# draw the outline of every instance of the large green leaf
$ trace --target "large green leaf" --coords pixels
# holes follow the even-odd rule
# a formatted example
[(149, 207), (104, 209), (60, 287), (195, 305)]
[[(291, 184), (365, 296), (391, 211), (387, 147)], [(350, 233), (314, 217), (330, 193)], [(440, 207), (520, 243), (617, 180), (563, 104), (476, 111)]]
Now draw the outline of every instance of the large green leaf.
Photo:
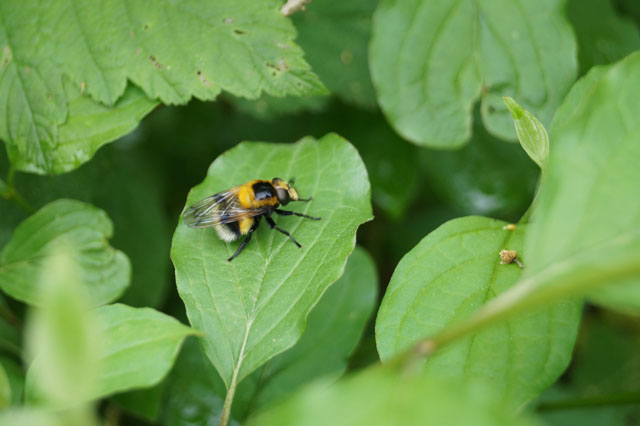
[(100, 305), (116, 299), (128, 286), (130, 277), (130, 263), (125, 254), (111, 247), (106, 240), (112, 236), (113, 227), (111, 221), (103, 211), (83, 202), (61, 199), (48, 204), (33, 215), (22, 222), (16, 229), (13, 236), (0, 253), (0, 288), (12, 297), (36, 306), (41, 303), (38, 287), (43, 270), (43, 264), (61, 247), (66, 247), (71, 250), (79, 269), (79, 280), (89, 293), (93, 304)]
[(379, 0), (336, 1), (330, 0), (315, 0), (307, 6), (305, 12), (293, 14), (293, 20), (299, 33), (298, 42), (305, 52), (307, 60), (331, 92), (347, 102), (370, 108), (376, 105), (375, 95), (369, 74), (367, 49), (371, 30), (371, 17)]
[(564, 0), (525, 1), (521, 0), (496, 0), (479, 2), (467, 0), (382, 0), (374, 16), (373, 33), (371, 44), (371, 71), (379, 102), (388, 119), (402, 136), (418, 144), (440, 148), (460, 147), (470, 138), (473, 106), (478, 98), (482, 98), (482, 118), (488, 130), (501, 138), (516, 139), (509, 112), (501, 101), (503, 96), (512, 96), (546, 125), (575, 78), (577, 68), (575, 41), (570, 27), (564, 17)]
[[(527, 270), (526, 277), (541, 284), (548, 284), (546, 290), (574, 292), (588, 292), (592, 286), (598, 288), (589, 294), (596, 301), (618, 309), (640, 312), (640, 198), (634, 196), (640, 177), (640, 125), (636, 119), (640, 112), (640, 103), (635, 95), (640, 89), (637, 76), (640, 71), (640, 54), (636, 53), (608, 69), (598, 69), (593, 72), (596, 78), (588, 76), (576, 90), (584, 96), (576, 102), (576, 95), (569, 98), (574, 101), (575, 108), (563, 107), (563, 116), (555, 120), (551, 131), (552, 149), (547, 174), (543, 182), (540, 202), (535, 214), (535, 222), (527, 238), (527, 252), (530, 266)], [(559, 287), (554, 284), (561, 274), (563, 284)]]
[[(515, 264), (501, 264), (499, 253), (502, 249), (516, 250), (526, 266), (528, 262), (527, 252), (523, 253), (522, 248), (526, 226), (520, 225), (514, 230), (504, 229), (506, 222), (480, 217), (466, 217), (449, 221), (427, 236), (401, 260), (392, 277), (376, 320), (376, 338), (381, 360), (386, 361), (407, 349), (421, 338), (435, 334), (449, 324), (467, 316), (484, 304), (514, 285), (523, 271)], [(513, 319), (500, 325), (456, 342), (429, 357), (424, 367), (425, 374), (431, 377), (452, 377), (483, 380), (492, 383), (504, 398), (521, 404), (555, 381), (569, 364), (580, 318), (582, 304), (569, 302), (552, 306), (530, 315)]]
[(635, 23), (630, 19), (617, 14), (613, 7), (612, 0), (568, 0), (567, 15), (576, 33), (577, 40), (579, 45), (578, 56), (581, 74), (585, 73), (595, 65), (606, 64), (619, 60), (628, 54), (640, 48), (640, 33)]
[(428, 425), (486, 426), (527, 425), (535, 424), (526, 415), (516, 416), (509, 408), (498, 402), (490, 388), (438, 381), (426, 378), (393, 373), (382, 368), (375, 368), (341, 381), (336, 386), (328, 386), (323, 382), (309, 387), (292, 398), (259, 415), (247, 424), (251, 426), (294, 426), (318, 426), (322, 425), (349, 426)]
[[(189, 335), (196, 334), (193, 330), (171, 317), (149, 308), (133, 308), (119, 303), (98, 308), (94, 314), (100, 325), (101, 345), (97, 354), (97, 372), (94, 386), (82, 395), (83, 400), (96, 399), (118, 392), (135, 388), (148, 387), (158, 383), (167, 373), (173, 364), (183, 340)], [(32, 397), (38, 388), (37, 373), (42, 369), (38, 357), (27, 372), (26, 391), (27, 397)]]
[[(299, 389), (303, 384), (319, 377), (324, 377), (329, 380), (342, 374), (346, 367), (347, 359), (355, 348), (376, 301), (377, 283), (373, 261), (364, 250), (357, 247), (349, 258), (343, 276), (328, 289), (309, 315), (306, 329), (300, 341), (290, 349), (275, 357), (242, 381), (236, 391), (233, 412), (234, 419), (243, 421), (254, 412), (268, 406)], [(215, 370), (197, 347), (191, 346), (184, 349), (171, 376), (163, 418), (170, 425), (206, 425), (219, 421), (226, 390), (224, 384)]]
[[(158, 99), (165, 103), (186, 103), (191, 97), (214, 99), (222, 89), (243, 97), (256, 98), (262, 91), (279, 96), (325, 92), (324, 88), (302, 57), (302, 50), (293, 42), (295, 30), (291, 22), (279, 13), (277, 3), (270, 0), (224, 0), (220, 1), (190, 0), (179, 2), (151, 2), (144, 0), (104, 3), (97, 0), (78, 2), (66, 0), (42, 4), (39, 0), (15, 1), (2, 2), (0, 13), (0, 115), (8, 119), (0, 123), (0, 137), (8, 143), (8, 151), (20, 169), (38, 172), (59, 173), (71, 168), (105, 143), (132, 127)], [(102, 111), (92, 111), (93, 119), (106, 119), (96, 128), (92, 128), (76, 107), (88, 106)], [(127, 79), (139, 86), (146, 96), (127, 94), (128, 99), (118, 101), (126, 91)], [(74, 94), (63, 89), (65, 76), (70, 78), (76, 89)], [(60, 127), (68, 118), (72, 121), (65, 135)], [(90, 96), (96, 103), (84, 97), (77, 99), (78, 89)], [(100, 103), (116, 109), (105, 108)]]
[(355, 233), (358, 226), (371, 218), (370, 187), (365, 168), (355, 149), (343, 139), (331, 133), (318, 141), (308, 138), (293, 144), (242, 143), (213, 162), (203, 183), (193, 188), (188, 197), (187, 205), (254, 178), (295, 177), (297, 190), (302, 197), (314, 197), (310, 203), (295, 203), (288, 207), (293, 210), (322, 217), (322, 221), (310, 221), (295, 216), (275, 218), (280, 226), (290, 231), (303, 246), (299, 249), (283, 235), (263, 224), (242, 254), (231, 262), (226, 260), (237, 249), (238, 243), (225, 243), (218, 238), (214, 229), (191, 229), (180, 222), (174, 235), (171, 256), (175, 266), (178, 290), (185, 304), (191, 324), (206, 334), (203, 342), (207, 355), (227, 385), (235, 384), (269, 359), (291, 346), (298, 340), (305, 326), (306, 317), (327, 287), (342, 274), (347, 257), (355, 245)]

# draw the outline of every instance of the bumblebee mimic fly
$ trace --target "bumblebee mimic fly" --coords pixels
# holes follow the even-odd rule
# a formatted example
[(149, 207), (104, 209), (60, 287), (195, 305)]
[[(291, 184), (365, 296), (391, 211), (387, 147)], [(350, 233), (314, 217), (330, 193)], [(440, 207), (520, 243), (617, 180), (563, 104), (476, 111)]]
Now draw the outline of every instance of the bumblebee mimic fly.
[(252, 180), (243, 184), (215, 194), (196, 203), (187, 208), (183, 214), (183, 223), (194, 228), (214, 227), (221, 239), (226, 242), (236, 241), (242, 235), (246, 236), (232, 256), (228, 260), (229, 262), (239, 255), (248, 243), (263, 217), (270, 227), (284, 234), (301, 249), (301, 246), (289, 232), (277, 226), (271, 216), (274, 213), (285, 216), (294, 215), (313, 220), (321, 220), (321, 218), (309, 216), (301, 213), (278, 209), (280, 205), (286, 205), (291, 201), (310, 201), (311, 198), (300, 198), (294, 188), (287, 182), (277, 177), (270, 180)]

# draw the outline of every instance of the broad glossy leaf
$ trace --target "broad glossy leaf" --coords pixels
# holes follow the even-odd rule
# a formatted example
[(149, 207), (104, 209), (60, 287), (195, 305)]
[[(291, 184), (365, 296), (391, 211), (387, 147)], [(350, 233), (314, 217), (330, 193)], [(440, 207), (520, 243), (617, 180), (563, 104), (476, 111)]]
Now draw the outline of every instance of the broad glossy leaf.
[[(115, 393), (135, 388), (149, 387), (159, 382), (167, 373), (173, 364), (183, 340), (188, 336), (195, 334), (194, 330), (182, 324), (171, 317), (149, 308), (133, 308), (119, 303), (98, 308), (93, 312), (100, 325), (101, 345), (97, 354), (97, 372), (94, 384), (89, 391), (82, 394), (83, 400), (97, 399)], [(28, 396), (33, 394), (38, 385), (36, 372), (42, 369), (38, 358), (27, 373), (26, 392)]]
[(599, 303), (618, 309), (639, 312), (640, 307), (640, 198), (635, 196), (640, 178), (640, 125), (636, 118), (640, 113), (640, 102), (635, 95), (640, 89), (637, 76), (640, 71), (640, 54), (634, 53), (614, 66), (595, 72), (602, 77), (598, 80), (588, 76), (577, 90), (585, 94), (570, 114), (568, 106), (562, 119), (555, 120), (551, 135), (552, 146), (547, 175), (543, 183), (540, 201), (526, 246), (531, 265), (525, 274), (533, 291), (545, 293), (589, 293), (590, 297)]
[[(528, 254), (522, 249), (526, 226), (519, 224), (515, 231), (504, 229), (506, 222), (480, 217), (466, 217), (449, 221), (428, 235), (400, 261), (391, 279), (376, 320), (376, 340), (381, 359), (387, 361), (407, 349), (422, 338), (436, 334), (449, 324), (467, 316), (515, 284), (523, 270), (514, 263), (502, 265), (499, 253), (503, 249), (516, 250), (522, 263), (528, 267)], [(492, 383), (502, 397), (521, 404), (555, 381), (569, 364), (581, 314), (581, 303), (566, 302), (551, 306), (533, 314), (517, 318), (449, 345), (428, 358), (423, 371), (428, 377), (477, 379)]]
[(580, 73), (584, 74), (595, 65), (611, 63), (620, 59), (634, 51), (640, 49), (640, 33), (636, 24), (630, 19), (617, 13), (611, 0), (567, 0), (567, 14), (576, 34), (579, 47), (578, 54)]
[(98, 368), (97, 357), (102, 338), (95, 314), (90, 309), (92, 301), (87, 288), (82, 285), (82, 265), (78, 264), (77, 256), (68, 245), (62, 244), (51, 252), (40, 272), (38, 290), (39, 307), (31, 311), (26, 332), (26, 359), (30, 364), (25, 385), (25, 399), (30, 405), (35, 403), (54, 409), (62, 409), (75, 406), (84, 401), (86, 394), (93, 391)]
[(577, 69), (575, 41), (570, 27), (564, 17), (564, 0), (525, 1), (521, 0), (496, 0), (479, 2), (451, 0), (382, 0), (374, 16), (371, 50), (371, 71), (379, 102), (387, 118), (401, 135), (414, 143), (436, 148), (453, 148), (463, 146), (471, 137), (473, 104), (481, 97), (482, 119), (489, 132), (502, 138), (515, 139), (511, 116), (502, 102), (502, 96), (512, 96), (546, 125), (574, 80)]
[(322, 221), (311, 221), (293, 216), (275, 218), (278, 224), (289, 231), (303, 246), (299, 249), (283, 235), (270, 229), (265, 224), (257, 230), (250, 245), (232, 263), (225, 260), (236, 251), (238, 243), (225, 243), (218, 238), (214, 229), (191, 229), (180, 222), (174, 235), (171, 257), (175, 266), (178, 290), (185, 304), (191, 325), (205, 333), (203, 343), (208, 357), (220, 373), (226, 384), (240, 380), (275, 355), (292, 346), (302, 333), (307, 315), (329, 285), (342, 275), (347, 257), (355, 245), (355, 233), (358, 226), (371, 218), (370, 187), (365, 168), (357, 152), (347, 141), (331, 133), (318, 141), (306, 138), (294, 144), (243, 143), (228, 151), (213, 162), (203, 183), (193, 188), (187, 200), (187, 206), (215, 193), (255, 178), (270, 179), (274, 177), (296, 178), (296, 188), (301, 197), (314, 197), (312, 202), (289, 204), (288, 209), (321, 217)]
[(322, 425), (351, 426), (423, 425), (496, 426), (537, 425), (526, 415), (516, 416), (510, 408), (498, 402), (490, 388), (477, 386), (467, 386), (457, 382), (438, 381), (424, 377), (416, 377), (391, 372), (382, 368), (375, 368), (345, 379), (332, 386), (320, 382), (308, 387), (293, 397), (249, 421), (249, 426), (318, 426)]
[[(272, 359), (241, 382), (236, 391), (233, 412), (234, 419), (243, 421), (254, 412), (268, 406), (299, 389), (304, 384), (321, 376), (329, 380), (342, 374), (346, 368), (347, 360), (358, 342), (376, 301), (377, 283), (375, 267), (371, 258), (363, 249), (356, 247), (348, 261), (343, 275), (337, 282), (330, 286), (309, 315), (303, 336), (293, 347)], [(185, 347), (172, 374), (168, 394), (168, 403), (163, 417), (172, 425), (198, 424), (205, 425), (219, 420), (226, 391), (223, 383), (215, 370), (197, 347)]]
[[(170, 231), (164, 207), (165, 194), (162, 176), (152, 170), (152, 162), (147, 154), (133, 148), (124, 140), (100, 150), (89, 166), (58, 176), (42, 176), (30, 174), (18, 174), (15, 179), (16, 189), (36, 207), (62, 197), (69, 197), (90, 203), (104, 210), (113, 222), (113, 236), (111, 243), (123, 251), (130, 260), (132, 266), (130, 285), (123, 294), (121, 301), (127, 305), (155, 307), (164, 300), (170, 278), (168, 274), (169, 264)], [(0, 226), (0, 245), (10, 237), (10, 233), (26, 216), (25, 212), (9, 201), (0, 200), (0, 208), (3, 212), (3, 222)]]
[(509, 220), (517, 220), (530, 204), (532, 199), (539, 172), (536, 166), (527, 156), (520, 146), (513, 144), (505, 144), (489, 134), (476, 119), (474, 126), (474, 133), (471, 143), (459, 150), (451, 151), (423, 149), (419, 152), (423, 171), (428, 179), (428, 184), (436, 193), (441, 198), (463, 215), (473, 214), (493, 216)]
[(117, 298), (129, 284), (130, 274), (130, 263), (125, 254), (108, 245), (107, 239), (111, 237), (113, 229), (111, 221), (103, 211), (89, 204), (73, 200), (61, 199), (46, 205), (33, 215), (25, 220), (16, 228), (12, 238), (5, 246), (0, 254), (0, 288), (12, 297), (32, 305), (39, 305), (41, 301), (37, 284), (43, 271), (43, 265), (61, 246), (67, 246), (72, 252), (79, 269), (79, 280), (88, 292), (94, 305), (104, 304)]
[(371, 30), (371, 19), (378, 0), (337, 1), (327, 0), (315, 0), (307, 5), (304, 12), (294, 14), (292, 18), (299, 34), (297, 41), (305, 52), (305, 56), (315, 71), (331, 92), (347, 102), (360, 106), (371, 108), (376, 105), (375, 93), (369, 76), (368, 57), (368, 46)]

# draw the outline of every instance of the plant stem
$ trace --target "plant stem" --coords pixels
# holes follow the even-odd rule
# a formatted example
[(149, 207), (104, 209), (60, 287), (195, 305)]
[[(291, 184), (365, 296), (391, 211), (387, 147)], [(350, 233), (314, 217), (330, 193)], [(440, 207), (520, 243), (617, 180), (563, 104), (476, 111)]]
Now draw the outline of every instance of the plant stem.
[(252, 321), (248, 321), (245, 329), (245, 333), (239, 354), (237, 363), (234, 368), (233, 371), (231, 383), (226, 394), (219, 426), (227, 426), (230, 418), (232, 405), (237, 385), (237, 379), (244, 357), (244, 353), (250, 329), (252, 325)]
[(536, 411), (553, 411), (584, 407), (597, 407), (602, 406), (627, 404), (640, 402), (640, 390), (626, 392), (604, 395), (598, 395), (586, 397), (580, 397), (572, 398), (556, 401), (551, 401), (542, 403), (536, 407)]
[(15, 169), (11, 166), (10, 166), (6, 182), (7, 190), (4, 194), (0, 194), (5, 198), (14, 202), (15, 203), (29, 214), (33, 214), (35, 210), (22, 196), (17, 190), (14, 185), (15, 173)]

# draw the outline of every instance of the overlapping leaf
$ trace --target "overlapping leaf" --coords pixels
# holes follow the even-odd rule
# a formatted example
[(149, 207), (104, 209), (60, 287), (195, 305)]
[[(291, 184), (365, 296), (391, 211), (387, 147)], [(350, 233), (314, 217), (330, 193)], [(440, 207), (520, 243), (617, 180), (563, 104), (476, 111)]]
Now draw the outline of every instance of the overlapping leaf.
[[(349, 258), (343, 276), (328, 289), (309, 315), (306, 329), (300, 341), (293, 347), (272, 359), (241, 382), (236, 392), (232, 418), (242, 421), (255, 412), (265, 408), (297, 390), (304, 384), (320, 377), (330, 380), (342, 374), (346, 367), (347, 359), (357, 344), (366, 322), (373, 309), (377, 290), (374, 264), (368, 254), (362, 249), (357, 247)], [(188, 345), (181, 354), (175, 369), (172, 373), (163, 418), (169, 425), (185, 425), (192, 421), (198, 424), (208, 424), (219, 420), (226, 389), (215, 370), (197, 346)]]
[(379, 102), (388, 119), (402, 136), (418, 144), (439, 148), (452, 148), (462, 146), (470, 138), (473, 106), (477, 99), (481, 97), (483, 122), (490, 132), (502, 138), (516, 139), (511, 118), (502, 101), (502, 96), (512, 96), (546, 125), (572, 83), (577, 69), (575, 41), (570, 27), (564, 17), (564, 0), (523, 1), (495, 0), (490, 2), (415, 0), (404, 1), (382, 0), (376, 11), (371, 44), (371, 70)]
[[(516, 250), (524, 265), (528, 263), (527, 252), (521, 251), (526, 227), (522, 224), (515, 231), (504, 229), (506, 222), (480, 217), (467, 217), (449, 221), (425, 238), (402, 259), (394, 273), (376, 320), (376, 340), (381, 359), (385, 361), (407, 349), (421, 338), (434, 335), (448, 325), (468, 315), (512, 286), (523, 271), (515, 264), (501, 264), (499, 253), (502, 249)], [(504, 398), (522, 403), (555, 381), (569, 363), (580, 317), (580, 303), (562, 303), (525, 317), (513, 319), (499, 326), (461, 340), (443, 349), (430, 357), (424, 366), (425, 374), (431, 377), (451, 377), (482, 380), (492, 383)]]
[[(7, 142), (10, 155), (20, 169), (44, 173), (59, 173), (75, 166), (99, 146), (122, 134), (154, 105), (155, 98), (165, 103), (185, 103), (192, 97), (213, 100), (222, 89), (240, 96), (255, 98), (262, 92), (278, 96), (325, 92), (324, 88), (302, 57), (302, 50), (293, 42), (295, 31), (292, 23), (278, 12), (278, 5), (268, 0), (228, 0), (213, 2), (202, 0), (157, 3), (143, 0), (103, 3), (96, 1), (77, 2), (65, 1), (43, 4), (36, 0), (17, 3), (13, 1), (3, 2), (0, 9), (0, 115), (8, 119), (0, 123), (0, 137)], [(65, 78), (70, 78), (72, 84), (97, 102), (118, 109), (117, 113), (93, 103), (92, 108), (102, 108), (102, 128), (94, 129), (80, 117), (74, 118), (74, 96), (63, 89)], [(132, 101), (132, 93), (123, 101), (118, 101), (125, 92), (128, 79), (140, 87), (149, 100), (136, 92), (137, 106)], [(60, 128), (68, 118), (75, 121), (66, 141)], [(75, 137), (80, 128), (83, 137), (91, 140), (80, 143)], [(68, 152), (75, 140), (79, 152)], [(81, 98), (84, 104), (91, 102), (88, 98)], [(58, 153), (60, 141), (64, 145)]]
[[(640, 198), (629, 195), (637, 192), (637, 184), (640, 180), (640, 169), (636, 166), (640, 160), (640, 128), (636, 118), (640, 113), (640, 103), (636, 95), (640, 89), (636, 76), (640, 71), (640, 54), (635, 53), (612, 67), (596, 69), (585, 78), (568, 98), (573, 103), (562, 107), (562, 116), (555, 119), (551, 134), (552, 147), (547, 176), (543, 184), (540, 204), (535, 214), (535, 222), (527, 238), (526, 247), (531, 266), (525, 276), (539, 284), (546, 284), (544, 292), (558, 292), (583, 293), (597, 287), (590, 295), (599, 302), (619, 309), (638, 311), (640, 307), (640, 213)], [(562, 280), (563, 286), (553, 285)]]
[(93, 304), (98, 305), (104, 304), (117, 298), (128, 286), (130, 277), (130, 263), (125, 254), (111, 247), (106, 240), (112, 236), (113, 224), (104, 212), (88, 204), (73, 200), (61, 199), (48, 204), (33, 215), (22, 222), (16, 229), (13, 236), (0, 253), (0, 288), (12, 297), (33, 305), (40, 305), (40, 293), (38, 287), (43, 271), (43, 264), (51, 257), (55, 255), (57, 249), (65, 247), (71, 250), (78, 265), (79, 280), (89, 293)]
[(190, 192), (187, 205), (220, 191), (255, 178), (296, 177), (296, 189), (302, 197), (313, 196), (313, 202), (288, 204), (289, 209), (322, 217), (322, 221), (309, 221), (295, 216), (275, 217), (280, 226), (288, 230), (303, 246), (299, 249), (283, 235), (270, 230), (264, 225), (256, 232), (249, 246), (232, 263), (226, 260), (237, 248), (237, 243), (228, 244), (219, 240), (214, 229), (191, 229), (180, 223), (174, 236), (171, 256), (175, 266), (178, 290), (185, 304), (191, 324), (207, 335), (203, 341), (207, 355), (227, 385), (239, 381), (276, 354), (293, 345), (301, 335), (307, 315), (329, 285), (342, 274), (345, 262), (355, 243), (355, 232), (360, 223), (371, 219), (370, 188), (365, 168), (355, 149), (346, 141), (335, 135), (327, 135), (318, 141), (308, 138), (291, 145), (256, 143), (243, 143), (219, 157), (211, 166), (205, 181)]

